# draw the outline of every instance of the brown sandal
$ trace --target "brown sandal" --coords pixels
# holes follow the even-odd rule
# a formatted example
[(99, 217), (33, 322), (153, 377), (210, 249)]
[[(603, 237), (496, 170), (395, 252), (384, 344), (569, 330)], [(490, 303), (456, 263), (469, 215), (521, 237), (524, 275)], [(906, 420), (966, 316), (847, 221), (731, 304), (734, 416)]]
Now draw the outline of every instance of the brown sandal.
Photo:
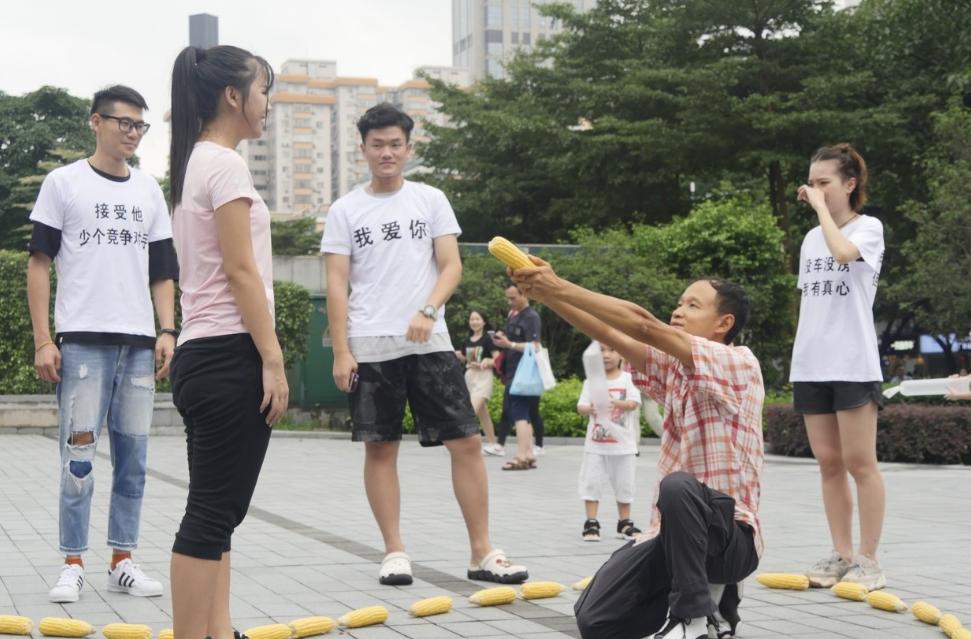
[[(503, 465), (501, 469), (505, 471), (512, 471), (527, 470), (531, 468), (530, 462), (526, 460), (514, 459), (510, 461)], [(535, 468), (535, 465), (531, 466)]]

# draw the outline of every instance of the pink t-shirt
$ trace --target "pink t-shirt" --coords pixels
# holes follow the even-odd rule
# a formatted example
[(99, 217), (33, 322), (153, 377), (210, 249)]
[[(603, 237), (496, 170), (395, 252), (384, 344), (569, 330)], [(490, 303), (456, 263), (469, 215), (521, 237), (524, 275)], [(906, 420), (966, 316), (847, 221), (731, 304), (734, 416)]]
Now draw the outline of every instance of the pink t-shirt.
[(183, 318), (179, 344), (198, 338), (249, 332), (244, 324), (224, 269), (215, 220), (215, 210), (231, 201), (242, 198), (250, 202), (250, 221), (253, 255), (265, 289), (270, 315), (274, 317), (274, 304), (269, 211), (253, 184), (252, 177), (244, 160), (233, 150), (208, 141), (196, 143), (188, 161), (181, 202), (175, 206), (173, 217), (173, 239), (179, 259), (182, 314)]

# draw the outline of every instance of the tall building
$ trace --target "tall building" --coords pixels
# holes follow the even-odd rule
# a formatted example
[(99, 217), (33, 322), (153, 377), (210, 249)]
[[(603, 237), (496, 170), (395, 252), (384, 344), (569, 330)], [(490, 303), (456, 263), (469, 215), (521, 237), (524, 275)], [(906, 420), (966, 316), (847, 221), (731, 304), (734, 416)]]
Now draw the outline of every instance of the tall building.
[[(555, 0), (452, 0), (452, 16), (453, 66), (467, 68), (473, 83), (487, 76), (504, 77), (503, 63), (519, 50), (528, 50), (541, 38), (554, 34), (559, 28), (552, 19), (540, 15), (535, 5), (547, 4)], [(598, 0), (566, 0), (580, 11), (586, 11), (596, 6)]]
[(219, 45), (218, 26), (218, 17), (208, 14), (204, 14), (189, 15), (189, 44), (192, 46), (207, 49)]
[[(382, 86), (374, 78), (338, 76), (336, 61), (290, 59), (282, 65), (270, 97), (271, 109), (262, 139), (245, 141), (239, 149), (247, 159), (257, 188), (272, 211), (282, 214), (323, 216), (332, 201), (367, 179), (369, 170), (359, 148), (361, 142), (356, 122), (369, 107), (385, 101), (396, 105), (414, 118), (417, 123), (411, 141), (426, 140), (425, 122), (444, 124), (444, 117), (436, 111), (428, 92), (429, 84), (424, 78), (415, 78), (397, 86)], [(421, 67), (420, 71), (433, 78), (460, 85), (468, 85), (468, 72), (447, 67)]]

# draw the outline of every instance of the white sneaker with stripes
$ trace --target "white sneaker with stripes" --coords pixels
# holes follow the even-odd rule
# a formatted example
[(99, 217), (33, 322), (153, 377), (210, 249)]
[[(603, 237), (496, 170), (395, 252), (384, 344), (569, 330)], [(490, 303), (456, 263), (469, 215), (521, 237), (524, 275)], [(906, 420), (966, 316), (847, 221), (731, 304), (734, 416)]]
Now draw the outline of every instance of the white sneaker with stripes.
[(163, 588), (161, 582), (146, 576), (137, 565), (130, 559), (124, 559), (108, 572), (108, 591), (123, 592), (134, 596), (145, 597), (162, 596)]
[(70, 603), (77, 602), (84, 584), (84, 569), (81, 565), (73, 564), (64, 564), (56, 585), (49, 591), (49, 600), (54, 603)]

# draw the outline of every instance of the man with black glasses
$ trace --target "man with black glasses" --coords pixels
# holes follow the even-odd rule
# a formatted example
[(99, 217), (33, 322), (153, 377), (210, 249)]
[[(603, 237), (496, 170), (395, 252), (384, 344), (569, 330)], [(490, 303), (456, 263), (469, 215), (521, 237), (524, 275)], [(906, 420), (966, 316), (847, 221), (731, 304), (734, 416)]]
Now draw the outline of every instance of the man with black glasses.
[[(103, 424), (107, 423), (111, 446), (113, 472), (107, 543), (113, 550), (107, 589), (137, 596), (161, 596), (162, 583), (145, 575), (132, 560), (131, 553), (137, 546), (146, 467), (147, 442), (153, 413), (155, 380), (167, 376), (175, 344), (174, 285), (178, 272), (167, 205), (157, 181), (127, 164), (150, 125), (143, 120), (144, 98), (130, 87), (113, 86), (95, 93), (89, 123), (96, 136), (96, 153), (46, 175), (30, 217), (34, 229), (28, 247), (27, 286), (35, 349), (35, 368), (40, 379), (57, 384), (59, 415), (60, 481), (59, 516), (60, 548), (66, 560), (49, 596), (53, 603), (77, 602), (85, 582), (82, 554), (88, 549), (88, 532), (94, 481), (93, 466)], [(51, 337), (48, 315), (50, 292), (50, 262), (56, 266), (55, 339)], [(160, 329), (156, 332), (153, 303)]]

